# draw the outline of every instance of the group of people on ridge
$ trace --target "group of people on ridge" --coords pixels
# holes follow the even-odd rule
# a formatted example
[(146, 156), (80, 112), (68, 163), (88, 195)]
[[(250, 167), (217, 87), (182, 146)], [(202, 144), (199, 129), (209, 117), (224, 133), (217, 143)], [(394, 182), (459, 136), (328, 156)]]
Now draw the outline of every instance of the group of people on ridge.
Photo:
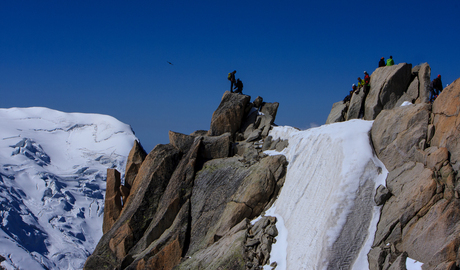
[(386, 63), (384, 57), (381, 58), (378, 64), (378, 67), (390, 66), (394, 65), (394, 61), (392, 57), (391, 55), (387, 60)]
[[(230, 92), (231, 90), (232, 94), (234, 89), (236, 91), (233, 93), (237, 93), (242, 94), (243, 84), (241, 80), (238, 78), (235, 82), (235, 76), (236, 70), (235, 70), (232, 72), (228, 73), (228, 79), (231, 83)], [(235, 88), (232, 87), (235, 85)]]
[(351, 98), (354, 93), (359, 94), (360, 90), (363, 89), (364, 95), (364, 99), (366, 95), (367, 96), (368, 93), (370, 88), (370, 77), (366, 70), (365, 72), (364, 70), (364, 79), (360, 79), (362, 78), (360, 77), (357, 78), (358, 82), (358, 85), (354, 84), (352, 86), (352, 90), (348, 93), (350, 94), (346, 96), (343, 101), (344, 103), (351, 100)]
[[(360, 89), (362, 88), (364, 92), (364, 100), (367, 95), (369, 91), (370, 87), (370, 77), (368, 73), (364, 70), (364, 79), (358, 78), (358, 87), (354, 84), (352, 85), (352, 89), (346, 97), (344, 98), (343, 103), (350, 101), (352, 96), (354, 93), (359, 94)], [(438, 75), (430, 84), (429, 88), (430, 94), (430, 102), (432, 103), (442, 91), (443, 89), (441, 78), (441, 75)], [(378, 64), (378, 67), (392, 66), (394, 65), (394, 61), (392, 56), (391, 56), (385, 61), (384, 57), (381, 58)]]

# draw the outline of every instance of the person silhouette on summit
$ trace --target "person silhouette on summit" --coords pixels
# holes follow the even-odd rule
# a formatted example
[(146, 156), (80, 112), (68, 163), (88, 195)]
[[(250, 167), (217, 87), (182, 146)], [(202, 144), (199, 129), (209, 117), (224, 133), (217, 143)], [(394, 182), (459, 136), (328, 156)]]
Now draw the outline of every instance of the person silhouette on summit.
[(231, 83), (230, 91), (233, 92), (233, 86), (236, 82), (235, 80), (235, 76), (236, 70), (235, 70), (232, 72), (228, 73), (228, 79)]
[(378, 65), (378, 67), (382, 67), (386, 66), (386, 64), (384, 58), (385, 57), (382, 57), (379, 62)]
[(387, 62), (386, 66), (390, 66), (394, 65), (394, 61), (391, 55), (388, 60), (387, 58)]
[(243, 86), (243, 85), (242, 81), (238, 78), (236, 82), (235, 91), (235, 93), (239, 93), (242, 94)]

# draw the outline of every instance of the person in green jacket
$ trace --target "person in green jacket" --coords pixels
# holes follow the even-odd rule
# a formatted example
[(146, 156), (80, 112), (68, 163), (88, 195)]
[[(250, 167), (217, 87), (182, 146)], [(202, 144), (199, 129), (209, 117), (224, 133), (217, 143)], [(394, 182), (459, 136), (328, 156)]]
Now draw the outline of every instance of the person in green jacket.
[(387, 62), (386, 66), (390, 66), (394, 65), (394, 61), (391, 55), (388, 60), (387, 58)]

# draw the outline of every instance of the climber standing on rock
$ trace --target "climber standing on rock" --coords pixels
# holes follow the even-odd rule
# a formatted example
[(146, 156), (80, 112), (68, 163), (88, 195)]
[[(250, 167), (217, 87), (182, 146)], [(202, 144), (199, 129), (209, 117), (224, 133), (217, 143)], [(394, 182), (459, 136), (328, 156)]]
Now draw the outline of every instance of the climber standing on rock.
[(394, 61), (391, 55), (388, 60), (387, 58), (387, 61), (386, 66), (390, 66), (394, 65)]
[(242, 81), (238, 78), (236, 82), (235, 91), (235, 93), (239, 93), (242, 94), (243, 85)]
[(235, 80), (235, 76), (236, 70), (235, 70), (232, 72), (228, 73), (228, 79), (231, 83), (230, 91), (233, 92), (233, 86), (236, 82)]
[(378, 67), (382, 67), (386, 66), (386, 64), (384, 58), (385, 57), (382, 57), (379, 62), (378, 65)]
[(430, 84), (430, 91), (431, 95), (430, 100), (432, 103), (442, 91), (443, 89), (441, 78), (441, 75), (438, 75)]

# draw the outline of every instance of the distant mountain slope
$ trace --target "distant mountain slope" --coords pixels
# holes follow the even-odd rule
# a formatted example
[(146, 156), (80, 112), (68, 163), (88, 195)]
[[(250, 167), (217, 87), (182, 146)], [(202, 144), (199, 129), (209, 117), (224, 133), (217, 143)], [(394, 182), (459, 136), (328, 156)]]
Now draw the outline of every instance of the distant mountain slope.
[(0, 255), (5, 259), (0, 265), (10, 270), (11, 266), (23, 269), (75, 269), (82, 268), (84, 262), (94, 249), (102, 234), (103, 209), (106, 174), (107, 168), (115, 168), (123, 173), (125, 169), (126, 158), (136, 138), (129, 125), (124, 124), (112, 117), (104, 115), (76, 113), (65, 113), (45, 108), (22, 108), (0, 109)]

